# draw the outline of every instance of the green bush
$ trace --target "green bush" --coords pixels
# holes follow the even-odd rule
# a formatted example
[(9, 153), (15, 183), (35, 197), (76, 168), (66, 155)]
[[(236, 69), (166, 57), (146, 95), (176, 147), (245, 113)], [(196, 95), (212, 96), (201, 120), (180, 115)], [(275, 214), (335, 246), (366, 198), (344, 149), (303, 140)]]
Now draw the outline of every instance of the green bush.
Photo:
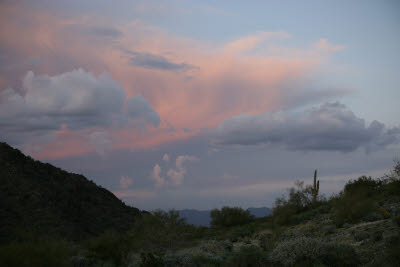
[(196, 266), (222, 266), (223, 262), (223, 260), (219, 257), (211, 257), (204, 255), (194, 255), (192, 259), (193, 261), (193, 265)]
[(141, 262), (140, 266), (143, 267), (161, 267), (165, 266), (162, 257), (155, 255), (151, 253), (141, 253)]
[(321, 228), (321, 232), (325, 233), (327, 235), (333, 234), (335, 231), (336, 230), (336, 226), (334, 224), (330, 224), (328, 225), (323, 225)]
[(335, 219), (336, 225), (341, 226), (345, 223), (356, 223), (362, 220), (371, 221), (383, 218), (378, 212), (379, 208), (377, 199), (379, 198), (379, 189), (382, 184), (381, 180), (375, 180), (370, 177), (363, 176), (356, 179), (358, 180), (348, 182), (345, 186), (344, 190), (338, 195), (332, 199), (333, 206), (335, 213)]
[(93, 262), (101, 261), (102, 262), (111, 264), (115, 266), (121, 266), (125, 260), (128, 253), (128, 247), (127, 240), (123, 237), (116, 233), (112, 231), (108, 231), (96, 238), (91, 239), (84, 244), (88, 254), (88, 258)]
[(168, 250), (176, 249), (182, 247), (186, 247), (192, 244), (197, 233), (196, 227), (186, 224), (185, 219), (179, 217), (179, 213), (173, 210), (165, 212), (158, 210), (151, 213), (143, 214), (142, 216), (136, 219), (135, 224), (131, 231), (128, 233), (128, 237), (130, 246), (133, 250), (150, 252), (158, 254), (164, 253)]
[(370, 233), (366, 231), (358, 230), (354, 230), (352, 233), (352, 235), (357, 242), (358, 240), (358, 242), (366, 240), (370, 238)]
[(398, 211), (396, 215), (392, 217), (393, 222), (399, 226), (400, 226), (400, 211)]
[(72, 253), (72, 245), (64, 241), (45, 240), (41, 241), (32, 241), (16, 242), (6, 245), (0, 247), (0, 266), (14, 267), (29, 267), (34, 266), (49, 267), (58, 266), (62, 267), (66, 266), (70, 266), (70, 261)]
[(400, 232), (396, 235), (391, 237), (386, 243), (385, 257), (385, 261), (388, 266), (400, 266)]
[(344, 244), (332, 243), (332, 242), (327, 245), (327, 249), (325, 254), (321, 255), (319, 259), (321, 263), (327, 266), (338, 266), (342, 267), (349, 266), (358, 266), (360, 263), (359, 257), (356, 252), (354, 248), (352, 246), (345, 244)]
[(280, 197), (276, 199), (275, 204), (273, 210), (273, 219), (276, 224), (280, 225), (295, 224), (303, 222), (312, 219), (316, 216), (330, 211), (330, 207), (326, 203), (325, 196), (319, 196), (314, 200), (312, 187), (310, 185), (304, 186), (304, 182), (300, 181), (295, 181), (295, 187), (288, 189), (288, 194)]
[(215, 209), (212, 210), (210, 214), (212, 220), (211, 221), (211, 226), (214, 227), (228, 227), (246, 224), (253, 221), (254, 220), (254, 216), (252, 216), (248, 210), (243, 210), (242, 208), (236, 207), (223, 207), (221, 210)]
[(268, 259), (268, 255), (260, 248), (256, 246), (251, 245), (241, 246), (240, 250), (233, 253), (231, 255), (227, 260), (225, 264), (225, 266), (245, 267), (250, 266), (255, 266), (253, 267), (261, 266), (259, 267), (265, 266), (269, 266), (270, 264)]

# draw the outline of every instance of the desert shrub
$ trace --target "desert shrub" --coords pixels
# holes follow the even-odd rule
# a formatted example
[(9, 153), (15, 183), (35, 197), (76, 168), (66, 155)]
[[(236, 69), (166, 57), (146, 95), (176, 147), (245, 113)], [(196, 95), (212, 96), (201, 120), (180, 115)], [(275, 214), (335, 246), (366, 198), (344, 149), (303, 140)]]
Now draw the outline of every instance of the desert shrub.
[(300, 265), (309, 266), (321, 264), (329, 266), (353, 266), (358, 264), (358, 257), (355, 251), (351, 246), (329, 242), (327, 242), (317, 238), (298, 237), (293, 239), (284, 241), (278, 244), (271, 253), (270, 259), (274, 262), (286, 266)]
[(221, 255), (227, 252), (230, 252), (233, 248), (233, 247), (232, 243), (228, 241), (224, 241), (208, 240), (209, 241), (202, 242), (199, 246), (200, 251), (206, 253), (218, 254)]
[(210, 214), (212, 220), (211, 221), (211, 226), (214, 227), (228, 227), (246, 224), (253, 221), (254, 220), (254, 216), (252, 216), (248, 210), (243, 210), (242, 208), (238, 207), (228, 207), (224, 206), (221, 210), (215, 209), (212, 210)]
[(381, 220), (385, 218), (382, 214), (379, 213), (374, 211), (375, 212), (371, 212), (367, 214), (367, 215), (362, 218), (363, 221), (370, 222)]
[(161, 256), (154, 255), (153, 253), (141, 253), (141, 262), (140, 266), (143, 267), (161, 267), (165, 266), (163, 260)]
[(387, 264), (387, 266), (400, 266), (400, 252), (399, 254), (400, 248), (400, 231), (398, 234), (389, 238), (386, 243), (385, 258), (385, 264)]
[(361, 193), (366, 196), (374, 196), (378, 190), (382, 183), (380, 180), (374, 179), (371, 177), (362, 176), (358, 178), (359, 179), (349, 181), (345, 186), (344, 188), (344, 192), (348, 194), (352, 194), (356, 193), (357, 194)]
[(353, 225), (349, 223), (345, 223), (341, 226), (344, 228), (351, 228)]
[(334, 243), (330, 242), (332, 243), (328, 243), (326, 252), (322, 255), (320, 255), (319, 259), (321, 263), (327, 266), (338, 266), (342, 267), (349, 266), (358, 266), (360, 263), (359, 257), (353, 247), (349, 245), (345, 244)]
[(383, 208), (379, 208), (377, 212), (379, 214), (385, 219), (389, 218), (390, 217), (390, 213), (385, 209)]
[(279, 235), (279, 240), (284, 240), (293, 239), (299, 237), (314, 237), (320, 234), (319, 231), (321, 230), (319, 226), (314, 222), (307, 222), (307, 223), (299, 225), (295, 226), (297, 227), (288, 228)]
[(261, 248), (266, 251), (271, 249), (273, 245), (274, 241), (273, 238), (273, 234), (270, 232), (266, 232), (258, 234), (255, 237), (258, 241)]
[(360, 230), (354, 230), (352, 233), (352, 235), (356, 241), (362, 241), (366, 240), (370, 238), (370, 236), (369, 232)]
[(65, 241), (49, 240), (43, 240), (41, 241), (32, 241), (16, 242), (6, 245), (0, 247), (0, 266), (14, 267), (28, 267), (35, 266), (48, 267), (59, 266), (61, 267), (66, 266), (70, 266), (70, 261), (72, 250), (71, 245)]
[[(187, 249), (164, 255), (163, 260), (164, 264), (168, 267), (177, 266), (220, 266), (228, 254), (228, 252), (224, 250), (222, 244), (218, 242), (214, 244), (204, 244), (198, 248)], [(214, 247), (217, 249), (213, 251), (210, 250)]]
[(397, 214), (396, 214), (392, 217), (392, 221), (399, 226), (400, 226), (400, 213), (398, 210)]
[(375, 220), (383, 217), (376, 212), (380, 209), (377, 203), (377, 199), (379, 195), (379, 189), (382, 183), (378, 180), (375, 180), (370, 177), (362, 176), (356, 180), (348, 182), (345, 186), (344, 190), (331, 200), (332, 201), (335, 214), (335, 221), (338, 226), (341, 226), (345, 223), (356, 223), (362, 220)]
[(167, 250), (174, 249), (188, 245), (188, 243), (192, 242), (195, 234), (196, 234), (196, 229), (194, 226), (186, 224), (184, 219), (179, 216), (178, 212), (172, 210), (168, 212), (164, 212), (160, 210), (155, 211), (155, 212), (142, 215), (140, 218), (136, 219), (134, 227), (128, 234), (131, 249), (141, 251), (152, 252), (158, 254), (163, 253)]
[(372, 233), (371, 237), (373, 241), (378, 242), (376, 241), (381, 241), (383, 238), (383, 231), (376, 231)]
[(322, 232), (328, 235), (334, 233), (335, 229), (336, 231), (336, 226), (333, 224), (327, 224), (329, 225), (324, 225), (320, 228), (321, 232)]
[(280, 243), (275, 247), (271, 253), (271, 259), (273, 262), (281, 264), (285, 266), (289, 266), (306, 261), (316, 261), (320, 255), (325, 253), (326, 248), (321, 240), (312, 238), (304, 237), (296, 237), (296, 238), (284, 241)]
[(256, 267), (259, 266), (266, 266), (270, 265), (269, 263), (268, 256), (262, 249), (256, 246), (251, 245), (241, 246), (240, 250), (233, 253), (231, 255), (227, 260), (224, 265), (227, 266), (243, 267), (252, 266)]
[(247, 225), (243, 225), (235, 227), (230, 231), (228, 237), (231, 242), (236, 242), (241, 240), (247, 236), (249, 236), (253, 234), (255, 230), (254, 227), (253, 228), (251, 224), (245, 224)]
[(205, 255), (199, 254), (201, 255), (195, 255), (193, 258), (193, 262), (194, 266), (222, 266), (223, 262), (223, 259), (220, 257), (212, 257)]
[(128, 247), (127, 240), (119, 234), (112, 231), (107, 231), (98, 237), (87, 241), (84, 245), (87, 251), (87, 257), (95, 264), (99, 264), (99, 262), (102, 262), (114, 265), (115, 266), (121, 266), (125, 259), (128, 253)]
[(326, 203), (325, 196), (318, 196), (317, 201), (313, 201), (312, 188), (310, 185), (304, 186), (304, 182), (300, 181), (295, 181), (295, 187), (288, 189), (288, 194), (277, 198), (273, 209), (273, 219), (276, 224), (282, 225), (291, 224), (295, 224), (303, 222), (311, 219), (320, 214), (329, 212), (330, 208)]

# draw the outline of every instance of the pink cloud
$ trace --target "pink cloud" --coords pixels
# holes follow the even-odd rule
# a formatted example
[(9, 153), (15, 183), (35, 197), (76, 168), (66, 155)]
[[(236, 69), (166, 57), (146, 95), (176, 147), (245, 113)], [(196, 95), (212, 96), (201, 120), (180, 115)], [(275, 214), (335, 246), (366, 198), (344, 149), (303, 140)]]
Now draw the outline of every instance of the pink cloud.
[(229, 43), (225, 45), (224, 50), (228, 53), (232, 53), (236, 54), (253, 50), (255, 48), (263, 42), (270, 39), (286, 39), (292, 37), (288, 34), (283, 32), (259, 32), (259, 33), (247, 36), (234, 41)]
[(346, 48), (345, 47), (344, 45), (334, 45), (328, 42), (328, 39), (324, 38), (321, 38), (315, 45), (316, 49), (317, 49), (324, 52), (335, 52), (340, 51)]
[[(117, 150), (138, 147), (150, 147), (191, 137), (201, 134), (201, 128), (210, 128), (233, 116), (244, 113), (253, 114), (277, 110), (294, 103), (292, 95), (302, 95), (308, 88), (294, 86), (298, 82), (309, 77), (324, 60), (318, 53), (306, 53), (301, 57), (294, 57), (282, 53), (278, 56), (262, 54), (245, 54), (258, 48), (266, 42), (270, 45), (276, 40), (288, 39), (291, 35), (281, 32), (261, 32), (226, 43), (218, 44), (190, 39), (147, 26), (135, 21), (126, 24), (110, 26), (109, 22), (88, 16), (76, 17), (68, 17), (42, 12), (28, 12), (26, 7), (2, 4), (0, 15), (0, 34), (2, 43), (6, 49), (24, 57), (36, 57), (44, 63), (35, 66), (34, 73), (55, 75), (80, 67), (97, 74), (108, 72), (113, 80), (120, 82), (127, 98), (140, 94), (148, 101), (150, 106), (159, 114), (161, 121), (160, 127), (145, 127), (143, 132), (133, 128), (116, 129), (111, 126), (95, 129), (108, 138), (100, 143)], [(62, 157), (97, 151), (94, 143), (87, 142), (88, 131), (63, 130), (54, 132), (56, 139), (42, 146), (38, 157)], [(344, 47), (330, 45), (326, 39), (321, 39), (316, 46), (316, 50), (338, 51)], [(110, 27), (121, 34), (110, 37), (101, 35), (102, 31), (91, 31), (97, 27)], [(189, 132), (182, 131), (185, 128), (195, 129)], [(170, 131), (170, 125), (174, 127), (175, 131)], [(140, 55), (139, 62), (136, 55)]]

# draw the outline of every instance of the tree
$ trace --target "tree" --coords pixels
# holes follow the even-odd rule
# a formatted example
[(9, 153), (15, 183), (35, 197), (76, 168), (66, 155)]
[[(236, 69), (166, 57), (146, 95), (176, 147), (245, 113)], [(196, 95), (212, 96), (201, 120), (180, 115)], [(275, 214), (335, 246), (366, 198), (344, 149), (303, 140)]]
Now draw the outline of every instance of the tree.
[(230, 207), (225, 206), (221, 210), (215, 209), (212, 210), (210, 215), (212, 220), (211, 222), (211, 226), (216, 227), (227, 227), (246, 224), (254, 220), (254, 216), (252, 216), (248, 210), (243, 210), (242, 208), (238, 207)]

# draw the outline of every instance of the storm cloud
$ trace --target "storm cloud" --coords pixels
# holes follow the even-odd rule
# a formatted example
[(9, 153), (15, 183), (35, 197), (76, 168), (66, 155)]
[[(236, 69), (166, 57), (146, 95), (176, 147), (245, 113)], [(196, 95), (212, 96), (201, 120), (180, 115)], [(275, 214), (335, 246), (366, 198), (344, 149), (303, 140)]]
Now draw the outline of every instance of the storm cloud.
[(387, 129), (384, 124), (377, 121), (373, 121), (367, 126), (364, 120), (358, 117), (344, 105), (337, 102), (335, 103), (326, 103), (316, 108), (311, 109), (299, 114), (287, 112), (268, 112), (256, 115), (248, 115), (244, 114), (236, 116), (224, 121), (218, 126), (211, 131), (212, 141), (213, 145), (258, 145), (262, 144), (277, 145), (283, 146), (289, 150), (309, 151), (316, 150), (350, 152), (362, 147), (368, 152), (382, 148), (392, 144), (400, 143), (400, 129), (396, 127), (395, 128)]
[(177, 72), (180, 71), (184, 71), (195, 68), (191, 65), (186, 63), (175, 63), (162, 56), (149, 53), (130, 52), (133, 56), (130, 61), (133, 65), (150, 69), (155, 69), (171, 71)]
[(154, 111), (143, 97), (138, 95), (125, 100), (125, 90), (107, 74), (103, 74), (97, 77), (92, 74), (80, 69), (53, 76), (43, 75), (36, 75), (31, 71), (26, 74), (22, 82), (22, 89), (16, 90), (10, 88), (0, 92), (0, 122), (3, 138), (11, 143), (18, 143), (29, 137), (46, 135), (63, 127), (72, 130), (88, 129), (92, 127), (109, 127), (113, 126), (119, 128), (129, 125), (132, 120), (140, 120), (155, 127), (159, 125), (160, 119), (156, 111)]

